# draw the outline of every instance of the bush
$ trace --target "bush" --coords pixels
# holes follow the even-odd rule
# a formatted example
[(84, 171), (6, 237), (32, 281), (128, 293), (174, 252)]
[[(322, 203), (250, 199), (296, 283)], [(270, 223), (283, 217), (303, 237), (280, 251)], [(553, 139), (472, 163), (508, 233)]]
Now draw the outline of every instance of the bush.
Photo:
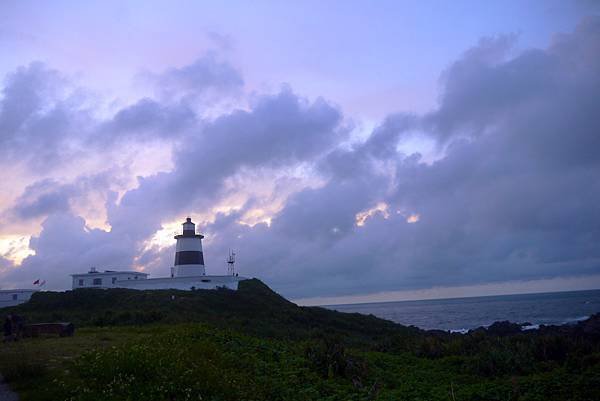
[(5, 381), (8, 383), (20, 381), (27, 381), (33, 379), (38, 379), (46, 373), (46, 367), (39, 363), (18, 360), (11, 363), (6, 363), (6, 368), (2, 372)]

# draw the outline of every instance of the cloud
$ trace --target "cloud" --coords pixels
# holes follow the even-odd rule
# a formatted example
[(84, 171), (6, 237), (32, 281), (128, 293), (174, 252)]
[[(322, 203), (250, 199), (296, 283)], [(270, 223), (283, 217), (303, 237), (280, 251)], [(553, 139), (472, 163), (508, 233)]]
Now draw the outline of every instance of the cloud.
[[(4, 273), (14, 268), (14, 265), (12, 261), (4, 257), (0, 256), (0, 274)], [(0, 289), (2, 288), (1, 286)]]
[(2, 221), (0, 228), (10, 224), (15, 225), (28, 220), (43, 218), (52, 215), (74, 212), (81, 205), (90, 206), (95, 195), (102, 197), (110, 197), (110, 186), (119, 180), (113, 176), (115, 170), (105, 170), (92, 175), (82, 175), (67, 183), (62, 183), (56, 180), (47, 178), (36, 181), (26, 187), (21, 195), (17, 197), (12, 208), (7, 209), (2, 215)]
[(109, 232), (97, 229), (86, 228), (84, 219), (69, 213), (55, 213), (44, 221), (40, 235), (31, 238), (30, 247), (35, 251), (35, 255), (27, 257), (19, 267), (11, 270), (3, 278), (15, 286), (30, 286), (32, 281), (40, 277), (47, 281), (47, 287), (51, 289), (66, 288), (70, 287), (70, 274), (89, 270), (93, 265), (107, 269), (130, 268), (137, 250), (134, 241), (128, 241), (126, 237), (113, 235)]
[(75, 84), (72, 79), (40, 62), (34, 62), (18, 68), (6, 76), (0, 100), (0, 164), (21, 165), (26, 166), (32, 175), (55, 172), (74, 162), (87, 163), (101, 152), (112, 159), (125, 144), (158, 141), (172, 144), (189, 131), (201, 129), (203, 121), (197, 102), (218, 100), (239, 92), (244, 82), (236, 69), (225, 61), (220, 60), (216, 52), (208, 52), (189, 65), (179, 68), (173, 68), (151, 77), (152, 83), (158, 87), (163, 98), (144, 97), (122, 107), (109, 116), (103, 105), (104, 100), (90, 91)]
[[(213, 100), (222, 96), (238, 94), (244, 85), (244, 81), (240, 72), (229, 63), (221, 59), (216, 51), (209, 51), (190, 64), (177, 68), (171, 68), (159, 74), (148, 73), (147, 77), (152, 81), (161, 95), (167, 99), (177, 99), (184, 98), (189, 101), (206, 100)], [(224, 37), (212, 35), (213, 40), (225, 41)]]
[(72, 130), (78, 121), (77, 111), (70, 108), (67, 103), (65, 82), (60, 73), (47, 67), (41, 63), (32, 63), (27, 66), (19, 68), (7, 77), (2, 92), (2, 98), (0, 102), (0, 155), (4, 163), (14, 163), (25, 162), (33, 169), (46, 168), (56, 163), (61, 157), (65, 157), (69, 151), (66, 134)]
[(151, 98), (144, 98), (131, 105), (120, 109), (110, 120), (102, 123), (97, 133), (92, 139), (92, 143), (113, 144), (125, 141), (138, 140), (167, 139), (175, 139), (188, 129), (195, 126), (198, 122), (196, 114), (187, 103), (183, 102), (175, 104), (163, 104)]
[(223, 194), (225, 180), (233, 176), (243, 168), (281, 168), (311, 159), (325, 152), (345, 137), (346, 130), (341, 124), (341, 113), (322, 99), (311, 102), (296, 95), (289, 89), (283, 89), (279, 94), (260, 96), (249, 111), (238, 110), (207, 123), (200, 129), (183, 138), (173, 155), (174, 167), (172, 171), (141, 179), (137, 188), (126, 193), (118, 205), (109, 206), (109, 221), (113, 228), (129, 230), (131, 220), (139, 222), (136, 235), (141, 239), (148, 236), (160, 228), (161, 222), (179, 215), (188, 210), (202, 210), (217, 202)]
[(69, 199), (72, 191), (68, 187), (62, 186), (51, 180), (42, 180), (31, 185), (26, 188), (24, 193), (17, 199), (15, 207), (13, 209), (16, 218), (23, 219), (48, 215), (60, 212), (65, 212), (70, 210)]
[[(485, 38), (448, 67), (443, 74), (438, 107), (425, 114), (399, 113), (386, 117), (363, 142), (348, 143), (349, 124), (339, 109), (324, 99), (306, 99), (285, 86), (275, 94), (256, 94), (244, 108), (235, 108), (212, 118), (203, 118), (196, 102), (215, 90), (226, 96), (244, 86), (240, 74), (209, 54), (189, 66), (172, 69), (155, 77), (166, 88), (162, 96), (138, 100), (104, 119), (96, 117), (81, 141), (77, 135), (40, 142), (31, 130), (14, 129), (9, 132), (22, 132), (35, 146), (46, 146), (50, 157), (66, 142), (79, 141), (95, 151), (104, 151), (110, 164), (124, 142), (143, 148), (152, 140), (172, 146), (172, 168), (135, 178), (135, 185), (117, 190), (109, 175), (102, 185), (91, 183), (88, 172), (69, 180), (34, 180), (10, 209), (19, 219), (44, 218), (41, 232), (30, 241), (36, 253), (2, 278), (16, 282), (49, 272), (58, 275), (95, 266), (146, 266), (151, 273), (167, 275), (173, 247), (148, 246), (147, 242), (163, 225), (188, 214), (203, 216), (202, 228), (207, 236), (205, 249), (209, 272), (223, 271), (228, 247), (237, 249), (240, 273), (260, 277), (288, 296), (336, 295), (593, 274), (600, 268), (600, 156), (600, 121), (596, 112), (600, 89), (600, 18), (584, 20), (574, 32), (558, 36), (547, 49), (514, 50), (515, 35)], [(55, 106), (25, 82), (4, 93), (2, 114), (13, 106), (23, 91), (25, 109), (2, 115), (4, 127), (24, 127)], [(90, 229), (73, 208), (74, 201), (85, 202), (88, 192), (102, 191), (110, 231)], [(430, 162), (417, 152), (407, 155), (398, 145), (409, 136), (435, 142), (441, 156)], [(264, 191), (250, 191), (257, 177), (270, 171), (279, 184), (266, 187), (287, 194), (283, 198)], [(243, 219), (276, 198), (281, 203), (256, 225), (249, 225)], [(16, 155), (18, 139), (11, 134), (3, 138)], [(303, 186), (293, 183), (291, 171), (301, 171)], [(38, 77), (47, 73), (34, 69), (20, 71)], [(73, 126), (70, 118), (79, 114), (68, 112), (63, 126)], [(235, 205), (228, 204), (234, 194), (238, 198)]]
[[(319, 161), (320, 171), (328, 180), (322, 188), (308, 189), (293, 196), (273, 219), (269, 229), (261, 225), (250, 228), (227, 224), (227, 238), (237, 238), (241, 267), (269, 279), (290, 296), (326, 294), (333, 295), (523, 279), (597, 273), (600, 266), (599, 227), (600, 159), (594, 150), (600, 148), (600, 122), (594, 109), (600, 94), (599, 52), (600, 20), (586, 20), (573, 34), (559, 37), (547, 50), (529, 50), (509, 58), (504, 51), (510, 40), (484, 40), (449, 68), (438, 109), (420, 117), (401, 114), (387, 118), (362, 145), (335, 149)], [(405, 155), (397, 151), (398, 139), (414, 130), (435, 139), (444, 150), (444, 158), (426, 164), (418, 154)], [(355, 215), (380, 203), (389, 204), (389, 217), (378, 213), (366, 220), (362, 228), (354, 225)], [(419, 215), (419, 221), (409, 224), (406, 216)]]

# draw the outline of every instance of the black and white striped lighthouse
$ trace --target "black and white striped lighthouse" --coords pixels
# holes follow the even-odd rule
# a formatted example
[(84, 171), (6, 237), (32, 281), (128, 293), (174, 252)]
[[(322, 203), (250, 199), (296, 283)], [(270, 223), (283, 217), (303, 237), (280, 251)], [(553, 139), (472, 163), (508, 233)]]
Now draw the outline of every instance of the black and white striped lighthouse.
[(205, 270), (202, 246), (202, 240), (204, 236), (196, 233), (194, 224), (189, 216), (183, 224), (183, 233), (174, 237), (177, 241), (176, 246), (175, 262), (172, 271), (172, 277), (180, 277), (201, 276), (205, 275)]

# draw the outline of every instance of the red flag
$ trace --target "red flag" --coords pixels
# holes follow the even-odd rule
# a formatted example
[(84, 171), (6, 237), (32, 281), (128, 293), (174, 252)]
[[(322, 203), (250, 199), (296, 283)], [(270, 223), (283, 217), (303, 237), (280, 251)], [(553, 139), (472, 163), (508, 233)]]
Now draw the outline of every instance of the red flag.
[(39, 279), (36, 280), (32, 283), (35, 285), (39, 284), (40, 279), (39, 281)]

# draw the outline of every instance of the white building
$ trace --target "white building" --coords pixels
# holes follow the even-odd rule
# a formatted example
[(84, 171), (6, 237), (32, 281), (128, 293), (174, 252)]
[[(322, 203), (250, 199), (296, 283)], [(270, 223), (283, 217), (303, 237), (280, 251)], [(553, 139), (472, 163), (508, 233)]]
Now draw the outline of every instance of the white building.
[(227, 275), (223, 276), (213, 275), (206, 275), (202, 246), (203, 235), (196, 233), (195, 224), (188, 217), (183, 224), (183, 233), (174, 237), (177, 241), (174, 265), (171, 269), (170, 277), (156, 278), (148, 278), (148, 274), (135, 271), (114, 271), (106, 270), (101, 272), (93, 268), (87, 273), (72, 275), (72, 288), (125, 288), (143, 290), (170, 289), (186, 290), (227, 288), (237, 290), (239, 281), (247, 278), (234, 275)]
[(0, 308), (6, 307), (13, 306), (29, 301), (33, 293), (39, 291), (36, 289), (13, 289), (11, 290), (0, 290)]
[(93, 266), (88, 273), (76, 274), (71, 275), (73, 280), (72, 285), (72, 289), (81, 288), (114, 288), (120, 286), (115, 284), (118, 282), (130, 280), (143, 280), (147, 279), (148, 274), (135, 271), (118, 271), (106, 270), (103, 272), (98, 271)]

